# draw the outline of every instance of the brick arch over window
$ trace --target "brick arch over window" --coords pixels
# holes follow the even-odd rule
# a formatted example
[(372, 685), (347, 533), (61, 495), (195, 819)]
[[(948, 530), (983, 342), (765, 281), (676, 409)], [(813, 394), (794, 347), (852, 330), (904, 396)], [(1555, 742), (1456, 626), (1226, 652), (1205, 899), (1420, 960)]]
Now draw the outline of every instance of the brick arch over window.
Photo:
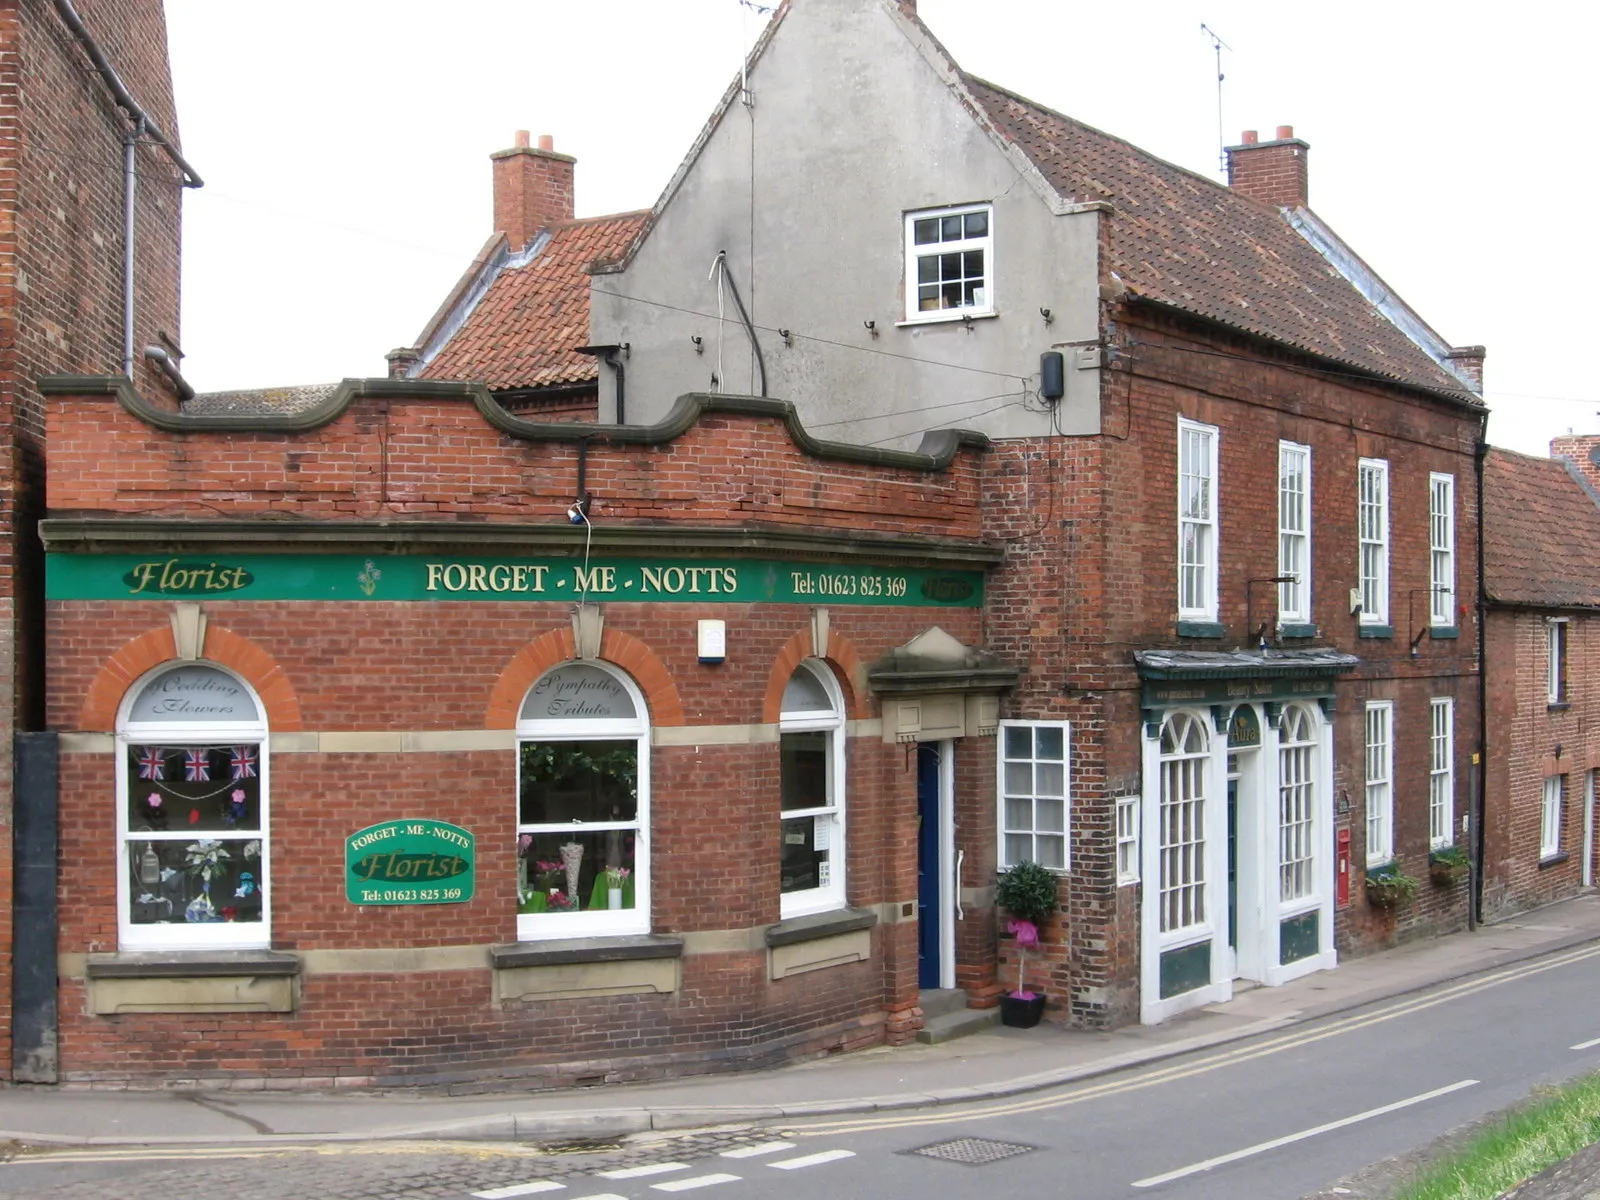
[[(859, 719), (869, 716), (866, 686), (866, 667), (854, 645), (846, 636), (830, 628), (826, 654), (822, 657), (832, 670), (844, 693), (847, 716)], [(812, 632), (809, 625), (790, 638), (780, 651), (774, 663), (764, 695), (762, 721), (769, 724), (778, 722), (784, 690), (802, 660), (813, 657)]]
[[(564, 627), (543, 634), (520, 649), (500, 674), (490, 698), (484, 726), (490, 729), (514, 729), (523, 700), (533, 683), (549, 669), (577, 658), (572, 628)], [(599, 658), (629, 674), (645, 695), (651, 726), (680, 726), (686, 723), (678, 691), (666, 667), (646, 643), (626, 633), (607, 628), (603, 633)]]
[[(251, 640), (222, 627), (211, 624), (206, 633), (201, 659), (231, 670), (250, 684), (262, 701), (271, 732), (299, 731), (304, 725), (299, 699), (283, 668), (274, 657)], [(177, 648), (170, 626), (154, 629), (127, 642), (107, 660), (91, 684), (78, 719), (81, 731), (113, 732), (117, 713), (125, 694), (135, 681), (161, 664), (178, 661)]]

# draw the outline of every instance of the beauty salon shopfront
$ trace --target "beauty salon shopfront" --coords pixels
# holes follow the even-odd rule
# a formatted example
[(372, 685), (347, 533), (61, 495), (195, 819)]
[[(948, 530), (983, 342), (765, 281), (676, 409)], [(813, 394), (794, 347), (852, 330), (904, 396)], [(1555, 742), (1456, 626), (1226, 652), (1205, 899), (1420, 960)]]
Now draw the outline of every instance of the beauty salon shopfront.
[(1303, 651), (1217, 652), (1153, 650), (1136, 653), (1142, 688), (1142, 797), (1141, 1020), (1153, 1024), (1188, 1009), (1231, 999), (1235, 979), (1275, 985), (1335, 965), (1334, 924), (1337, 861), (1333, 778), (1335, 681), (1358, 665), (1356, 657), (1331, 649)]
[[(389, 384), (388, 430), (348, 417), (370, 402), (353, 389), (311, 430), (259, 422), (245, 467), (226, 462), (238, 432), (197, 419), (169, 438), (123, 385), (77, 380), (53, 398), (50, 453), (72, 455), (92, 445), (107, 469), (55, 473), (47, 523), (50, 713), (59, 786), (18, 800), (35, 826), (54, 818), (54, 1079), (146, 1082), (282, 1078), (287, 1086), (518, 1079), (540, 1086), (730, 1069), (909, 1038), (918, 1026), (918, 740), (943, 739), (943, 790), (991, 794), (997, 699), (1015, 671), (910, 672), (896, 648), (957, 654), (980, 643), (986, 572), (1001, 556), (953, 506), (923, 519), (909, 501), (932, 481), (956, 498), (975, 486), (981, 441), (931, 456), (797, 445), (780, 403), (702, 399), (673, 427), (619, 446), (486, 422), (469, 388)], [(763, 520), (737, 517), (695, 463), (713, 458), (801, 493), (823, 464), (838, 480), (838, 504), (796, 512), (775, 494)], [(578, 455), (594, 495), (585, 525), (565, 517)], [(426, 460), (455, 438), (475, 443), (470, 477)], [(902, 513), (862, 532), (852, 485)], [(349, 461), (384, 462), (390, 477), (327, 478)], [(159, 475), (168, 507), (149, 518), (141, 493)], [(904, 726), (928, 689), (927, 729)], [(210, 498), (227, 487), (238, 500), (220, 519)], [(298, 481), (288, 498), (247, 477)], [(941, 905), (955, 911), (959, 892), (945, 877)], [(454, 502), (483, 520), (440, 516)], [(502, 464), (523, 493), (493, 481)]]

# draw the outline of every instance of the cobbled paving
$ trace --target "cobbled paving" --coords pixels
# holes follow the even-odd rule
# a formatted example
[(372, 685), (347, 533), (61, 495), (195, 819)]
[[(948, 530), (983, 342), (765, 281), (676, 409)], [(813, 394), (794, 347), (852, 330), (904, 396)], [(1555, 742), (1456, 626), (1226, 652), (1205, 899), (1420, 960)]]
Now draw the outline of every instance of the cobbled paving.
[(0, 1165), (0, 1196), (50, 1197), (65, 1200), (165, 1200), (199, 1194), (231, 1200), (280, 1200), (294, 1196), (327, 1200), (462, 1200), (473, 1192), (541, 1178), (565, 1179), (604, 1170), (715, 1155), (721, 1151), (772, 1139), (773, 1131), (744, 1127), (679, 1135), (642, 1135), (613, 1148), (589, 1150), (574, 1147), (508, 1155), (509, 1146), (486, 1143), (481, 1150), (454, 1145), (439, 1153), (422, 1146), (385, 1147), (381, 1144), (324, 1147), (321, 1151), (300, 1150), (265, 1158), (233, 1159), (208, 1158), (178, 1162), (29, 1166), (29, 1154)]

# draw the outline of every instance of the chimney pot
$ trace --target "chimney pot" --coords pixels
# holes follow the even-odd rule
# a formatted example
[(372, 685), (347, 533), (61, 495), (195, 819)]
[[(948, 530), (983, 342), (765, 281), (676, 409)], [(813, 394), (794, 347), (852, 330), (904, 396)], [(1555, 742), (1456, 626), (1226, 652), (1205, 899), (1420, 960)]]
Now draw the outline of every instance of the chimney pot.
[(514, 144), (516, 148), (527, 148), (530, 144), (530, 132), (527, 130), (519, 130), (515, 132)]
[(1257, 144), (1259, 140), (1258, 131), (1254, 130), (1245, 130), (1242, 135), (1242, 143), (1246, 145), (1253, 145)]
[(1289, 125), (1279, 125), (1276, 130), (1276, 140), (1289, 140), (1294, 138), (1294, 133), (1293, 126)]
[(542, 150), (553, 151), (554, 147), (553, 140), (553, 136), (549, 134), (541, 134), (538, 139), (538, 148)]

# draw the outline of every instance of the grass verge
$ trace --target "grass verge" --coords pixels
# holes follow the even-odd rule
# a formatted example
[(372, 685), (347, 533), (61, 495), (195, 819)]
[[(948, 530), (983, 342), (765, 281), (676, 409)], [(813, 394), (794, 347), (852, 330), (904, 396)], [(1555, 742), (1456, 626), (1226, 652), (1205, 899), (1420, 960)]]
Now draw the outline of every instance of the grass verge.
[(1593, 1074), (1557, 1088), (1540, 1089), (1528, 1104), (1488, 1125), (1458, 1151), (1430, 1165), (1420, 1176), (1396, 1193), (1393, 1200), (1493, 1200), (1507, 1190), (1600, 1139), (1600, 1074)]

